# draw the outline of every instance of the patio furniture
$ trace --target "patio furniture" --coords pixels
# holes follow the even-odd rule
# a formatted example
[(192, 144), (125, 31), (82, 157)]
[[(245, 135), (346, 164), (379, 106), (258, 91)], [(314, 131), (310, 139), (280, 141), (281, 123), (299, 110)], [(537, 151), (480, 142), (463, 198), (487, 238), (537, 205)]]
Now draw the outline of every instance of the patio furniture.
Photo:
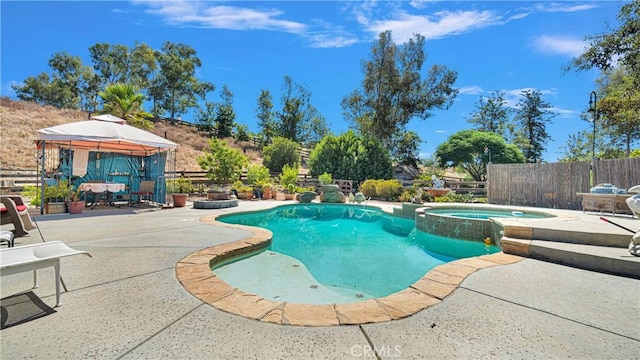
[(147, 180), (140, 182), (140, 186), (139, 190), (131, 193), (131, 195), (137, 196), (136, 204), (141, 204), (144, 200), (151, 201), (153, 200), (154, 191), (155, 185), (155, 181)]
[(73, 255), (84, 254), (93, 257), (88, 252), (76, 250), (59, 241), (48, 242), (9, 248), (0, 250), (0, 275), (5, 276), (29, 271), (33, 271), (34, 277), (34, 288), (38, 287), (37, 276), (37, 270), (39, 269), (53, 266), (55, 268), (56, 294), (56, 307), (61, 305), (60, 299), (61, 295), (60, 286), (61, 282), (60, 269), (60, 258)]
[(609, 194), (587, 193), (576, 193), (576, 195), (582, 197), (582, 202), (583, 212), (589, 211), (608, 212), (612, 213), (615, 217), (616, 214), (630, 214), (631, 210), (625, 200), (633, 195), (629, 194)]
[(116, 206), (113, 202), (112, 194), (116, 192), (125, 191), (125, 184), (123, 183), (97, 181), (99, 182), (89, 181), (89, 182), (80, 184), (79, 187), (80, 191), (90, 192), (93, 193), (93, 201), (90, 205), (93, 210), (101, 200), (104, 200), (106, 205), (112, 206)]
[(0, 244), (5, 243), (6, 243), (8, 247), (13, 247), (15, 238), (14, 233), (10, 231), (2, 230), (0, 232)]
[(31, 218), (26, 205), (23, 201), (22, 197), (18, 195), (1, 195), (0, 200), (2, 206), (0, 207), (1, 217), (0, 223), (3, 225), (8, 224), (14, 224), (14, 234), (16, 237), (28, 235), (28, 231), (36, 228)]

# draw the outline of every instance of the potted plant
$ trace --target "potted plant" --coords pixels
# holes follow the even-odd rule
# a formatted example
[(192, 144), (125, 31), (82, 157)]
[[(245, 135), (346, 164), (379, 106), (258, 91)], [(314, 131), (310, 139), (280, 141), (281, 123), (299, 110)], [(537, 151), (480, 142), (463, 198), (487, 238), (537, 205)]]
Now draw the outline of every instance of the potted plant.
[(285, 200), (294, 200), (295, 198), (296, 192), (296, 188), (295, 184), (288, 184), (286, 189), (285, 192)]
[(233, 187), (236, 191), (238, 199), (252, 199), (253, 197), (253, 189), (251, 186), (245, 185), (239, 180), (235, 182)]
[(270, 183), (264, 183), (263, 185), (262, 183), (262, 188), (263, 194), (262, 199), (271, 199), (272, 197), (272, 189), (273, 185)]
[(52, 185), (45, 185), (45, 210), (47, 214), (62, 213), (66, 213), (66, 200), (69, 195), (70, 190), (69, 187), (68, 180), (58, 180), (56, 184)]
[(193, 192), (194, 188), (190, 179), (182, 176), (176, 180), (172, 195), (174, 207), (184, 207), (189, 194)]
[(221, 187), (216, 187), (209, 189), (207, 192), (207, 200), (229, 200), (229, 195), (228, 191)]
[(69, 195), (69, 213), (72, 214), (78, 214), (82, 213), (83, 209), (85, 206), (85, 202), (80, 200), (80, 193), (81, 191), (79, 187), (74, 191), (71, 191)]

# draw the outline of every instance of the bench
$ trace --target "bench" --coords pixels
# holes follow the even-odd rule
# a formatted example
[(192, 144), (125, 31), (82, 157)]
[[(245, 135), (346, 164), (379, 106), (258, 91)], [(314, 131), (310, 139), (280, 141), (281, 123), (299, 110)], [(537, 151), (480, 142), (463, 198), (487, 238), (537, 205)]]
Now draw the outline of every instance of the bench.
[(589, 211), (610, 212), (615, 216), (617, 214), (630, 214), (631, 211), (626, 202), (626, 199), (634, 195), (631, 194), (608, 194), (586, 193), (578, 193), (575, 195), (582, 197), (582, 202), (583, 212)]
[(62, 242), (58, 241), (53, 241), (42, 243), (8, 248), (0, 250), (0, 276), (10, 275), (29, 271), (33, 271), (34, 279), (34, 288), (38, 287), (37, 274), (37, 270), (53, 266), (55, 268), (56, 294), (56, 307), (61, 305), (60, 299), (61, 295), (60, 286), (61, 282), (60, 269), (60, 258), (73, 255), (84, 254), (93, 257), (88, 252), (72, 249)]

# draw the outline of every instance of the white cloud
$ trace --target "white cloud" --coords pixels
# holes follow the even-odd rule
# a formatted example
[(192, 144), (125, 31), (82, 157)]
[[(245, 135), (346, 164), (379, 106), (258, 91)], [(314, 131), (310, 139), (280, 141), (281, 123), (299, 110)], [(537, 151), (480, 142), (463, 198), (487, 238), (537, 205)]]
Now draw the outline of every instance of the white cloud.
[(280, 19), (283, 12), (276, 9), (253, 9), (245, 7), (213, 5), (207, 2), (189, 1), (157, 1), (135, 0), (135, 4), (147, 5), (149, 12), (161, 16), (168, 22), (175, 25), (189, 25), (216, 29), (239, 30), (269, 30), (293, 33), (303, 33), (308, 27), (302, 23)]
[(450, 131), (446, 130), (435, 130), (435, 133), (447, 133)]
[(544, 35), (534, 38), (533, 45), (538, 52), (564, 55), (572, 57), (576, 57), (583, 53), (587, 44), (582, 40), (567, 37)]
[(401, 42), (405, 42), (412, 37), (415, 33), (419, 33), (427, 39), (435, 39), (467, 32), (476, 29), (487, 27), (501, 22), (501, 17), (490, 11), (482, 11), (470, 10), (468, 11), (443, 11), (437, 12), (432, 15), (414, 15), (401, 11), (395, 13), (393, 19), (369, 21), (368, 19), (361, 18), (360, 20), (367, 31), (377, 34), (387, 30), (391, 30), (396, 41)]
[(588, 10), (599, 7), (594, 4), (579, 4), (577, 5), (569, 3), (553, 2), (551, 3), (538, 4), (534, 7), (536, 11), (541, 12), (575, 12)]
[(486, 91), (479, 86), (468, 86), (466, 87), (461, 87), (459, 90), (459, 94), (474, 95), (480, 95), (484, 93)]

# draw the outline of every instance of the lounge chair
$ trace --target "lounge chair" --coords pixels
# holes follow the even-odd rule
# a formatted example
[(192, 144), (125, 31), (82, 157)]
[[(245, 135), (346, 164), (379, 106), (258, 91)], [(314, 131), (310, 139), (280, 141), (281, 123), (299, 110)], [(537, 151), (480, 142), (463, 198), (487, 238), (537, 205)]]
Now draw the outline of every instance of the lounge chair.
[(0, 200), (3, 206), (0, 208), (1, 216), (1, 224), (14, 224), (14, 233), (16, 237), (28, 235), (28, 231), (36, 228), (31, 218), (27, 208), (22, 199), (21, 196), (15, 195), (5, 195), (0, 196)]
[(37, 280), (37, 270), (39, 269), (53, 266), (55, 268), (56, 306), (61, 306), (60, 296), (61, 292), (60, 286), (61, 282), (60, 269), (60, 258), (73, 255), (82, 254), (92, 257), (88, 252), (76, 250), (59, 241), (48, 242), (8, 248), (0, 250), (0, 276), (10, 275), (33, 270), (34, 280), (34, 288), (38, 287)]

